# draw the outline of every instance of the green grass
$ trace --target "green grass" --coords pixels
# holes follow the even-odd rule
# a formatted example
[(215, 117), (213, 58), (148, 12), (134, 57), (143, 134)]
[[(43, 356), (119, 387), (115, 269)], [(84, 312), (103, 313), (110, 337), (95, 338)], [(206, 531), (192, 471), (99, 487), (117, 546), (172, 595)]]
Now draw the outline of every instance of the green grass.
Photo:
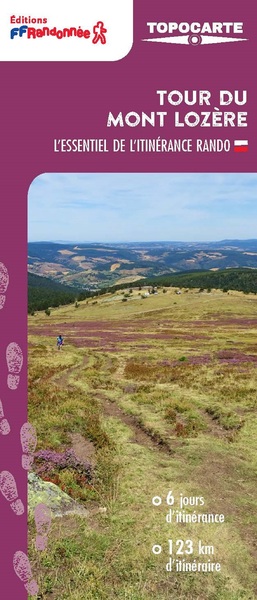
[[(219, 352), (232, 349), (243, 355), (255, 355), (256, 329), (246, 324), (237, 328), (235, 319), (257, 318), (257, 301), (255, 297), (234, 292), (228, 295), (218, 291), (204, 294), (190, 291), (178, 297), (174, 308), (174, 290), (168, 289), (166, 293), (140, 300), (133, 294), (125, 304), (121, 302), (122, 294), (98, 298), (97, 305), (81, 302), (78, 315), (70, 306), (53, 310), (50, 317), (40, 314), (30, 319), (30, 326), (42, 328), (42, 336), (32, 334), (30, 338), (29, 419), (37, 428), (38, 448), (64, 449), (71, 446), (71, 434), (78, 434), (95, 446), (95, 462), (93, 482), (84, 490), (72, 469), (59, 473), (60, 485), (89, 509), (89, 517), (67, 516), (53, 521), (47, 550), (41, 554), (34, 549), (35, 524), (30, 520), (30, 555), (33, 573), (39, 581), (41, 599), (94, 600), (120, 599), (140, 600), (255, 600), (257, 589), (256, 563), (257, 513), (256, 475), (257, 469), (256, 437), (257, 433), (256, 407), (257, 367), (255, 362), (221, 362)], [(56, 352), (54, 336), (44, 334), (50, 323), (58, 329), (58, 323), (78, 321), (109, 321), (114, 331), (116, 323), (128, 323), (132, 335), (145, 334), (147, 349), (140, 348), (142, 341), (127, 341), (122, 332), (118, 348), (114, 354), (105, 349), (76, 348), (69, 338), (61, 354)], [(221, 573), (168, 573), (164, 567), (168, 560), (167, 539), (193, 539), (195, 549), (192, 557), (200, 560), (196, 550), (199, 539), (215, 548), (215, 561), (222, 564)], [(174, 494), (177, 509), (180, 495), (204, 498), (204, 507), (186, 507), (187, 512), (225, 513), (225, 524), (168, 524), (165, 518), (169, 508), (165, 500), (170, 489)], [(211, 358), (206, 364), (192, 363), (190, 359), (207, 355)], [(157, 556), (152, 553), (153, 544), (162, 544), (163, 552)], [(161, 506), (153, 506), (152, 497), (157, 495), (162, 498)]]

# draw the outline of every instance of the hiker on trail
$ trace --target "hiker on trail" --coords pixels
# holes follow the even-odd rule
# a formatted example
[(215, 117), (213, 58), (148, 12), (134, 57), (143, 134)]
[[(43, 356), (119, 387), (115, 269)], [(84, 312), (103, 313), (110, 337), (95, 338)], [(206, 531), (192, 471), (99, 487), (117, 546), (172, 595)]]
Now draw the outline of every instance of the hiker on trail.
[(59, 351), (63, 345), (64, 341), (64, 339), (60, 334), (57, 338), (57, 347)]

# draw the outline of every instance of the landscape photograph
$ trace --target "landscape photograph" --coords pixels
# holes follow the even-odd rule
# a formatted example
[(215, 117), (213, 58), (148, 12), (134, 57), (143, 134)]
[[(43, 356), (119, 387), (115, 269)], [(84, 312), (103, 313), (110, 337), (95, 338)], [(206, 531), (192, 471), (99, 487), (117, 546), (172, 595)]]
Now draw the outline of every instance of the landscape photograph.
[(37, 600), (253, 600), (257, 597), (257, 187), (257, 174), (45, 173), (33, 180), (28, 193), (28, 419), (34, 438), (33, 456), (28, 475), (28, 554), (33, 575), (38, 584)]

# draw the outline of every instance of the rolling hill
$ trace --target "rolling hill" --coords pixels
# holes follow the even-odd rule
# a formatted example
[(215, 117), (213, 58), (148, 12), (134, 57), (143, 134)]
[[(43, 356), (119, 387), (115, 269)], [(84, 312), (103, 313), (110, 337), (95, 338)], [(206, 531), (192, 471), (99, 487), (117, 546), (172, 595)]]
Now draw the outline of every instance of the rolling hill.
[(114, 285), (128, 284), (144, 278), (148, 279), (156, 276), (189, 271), (199, 271), (247, 268), (253, 269), (257, 268), (257, 240), (224, 240), (219, 242), (154, 242), (107, 244), (93, 243), (74, 244), (47, 242), (31, 242), (28, 246), (28, 269), (30, 273), (50, 278), (55, 281), (78, 289), (93, 290)]
[(212, 289), (212, 288), (221, 289), (225, 291), (232, 290), (242, 291), (246, 293), (257, 293), (257, 269), (231, 269), (214, 271), (208, 271), (186, 272), (175, 274), (168, 274), (142, 280), (136, 283), (137, 285), (162, 286), (166, 287), (175, 286), (189, 288)]
[(30, 314), (37, 310), (45, 310), (51, 307), (73, 303), (77, 300), (85, 299), (86, 293), (78, 292), (80, 290), (66, 286), (45, 277), (41, 277), (31, 273), (28, 273), (28, 311)]
[[(257, 596), (256, 512), (257, 502), (256, 403), (257, 369), (256, 335), (257, 327), (257, 298), (236, 291), (228, 294), (219, 290), (202, 294), (194, 289), (175, 297), (174, 289), (168, 287), (165, 293), (152, 294), (144, 301), (139, 290), (134, 290), (125, 303), (122, 292), (104, 295), (96, 301), (61, 307), (47, 315), (43, 312), (28, 318), (29, 349), (28, 418), (37, 431), (37, 446), (31, 476), (43, 478), (43, 483), (65, 493), (79, 504), (79, 511), (52, 518), (47, 547), (39, 553), (35, 544), (34, 507), (30, 506), (28, 553), (35, 579), (41, 583), (41, 598), (71, 600), (172, 600), (254, 600)], [(66, 340), (61, 351), (57, 351), (55, 340), (60, 331)], [(175, 554), (182, 544), (190, 544), (190, 554)], [(166, 568), (174, 555), (173, 572)], [(207, 571), (209, 564), (218, 565), (218, 569)], [(159, 556), (153, 552), (154, 548), (163, 549)], [(190, 565), (183, 572), (178, 565)], [(193, 275), (183, 273), (180, 278)]]

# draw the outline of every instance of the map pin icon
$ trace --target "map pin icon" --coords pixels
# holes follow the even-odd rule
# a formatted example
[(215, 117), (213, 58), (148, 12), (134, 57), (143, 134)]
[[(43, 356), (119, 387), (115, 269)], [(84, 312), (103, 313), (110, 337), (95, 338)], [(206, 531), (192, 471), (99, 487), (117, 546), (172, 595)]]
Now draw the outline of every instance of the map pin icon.
[(20, 433), (20, 438), (23, 452), (22, 459), (22, 466), (25, 470), (29, 470), (32, 466), (34, 458), (34, 452), (36, 447), (37, 441), (37, 436), (36, 431), (33, 425), (26, 421), (21, 428)]
[(3, 495), (8, 502), (10, 502), (10, 505), (14, 513), (18, 516), (24, 514), (24, 506), (22, 502), (18, 497), (16, 482), (12, 474), (8, 471), (2, 471), (0, 474), (0, 490)]
[(47, 538), (48, 534), (51, 524), (51, 512), (50, 508), (46, 505), (41, 503), (35, 507), (34, 514), (37, 534), (36, 539), (36, 548), (39, 550), (45, 550), (47, 546)]
[(28, 558), (26, 554), (22, 551), (18, 551), (14, 553), (13, 561), (13, 565), (15, 573), (24, 584), (24, 586), (28, 593), (33, 596), (38, 593), (38, 586), (37, 582), (33, 578), (30, 563)]
[(7, 384), (9, 389), (16, 390), (19, 384), (20, 378), (20, 372), (22, 368), (23, 362), (23, 355), (22, 351), (20, 347), (16, 342), (12, 342), (7, 346), (6, 353), (6, 358), (8, 370), (9, 372), (7, 380)]

